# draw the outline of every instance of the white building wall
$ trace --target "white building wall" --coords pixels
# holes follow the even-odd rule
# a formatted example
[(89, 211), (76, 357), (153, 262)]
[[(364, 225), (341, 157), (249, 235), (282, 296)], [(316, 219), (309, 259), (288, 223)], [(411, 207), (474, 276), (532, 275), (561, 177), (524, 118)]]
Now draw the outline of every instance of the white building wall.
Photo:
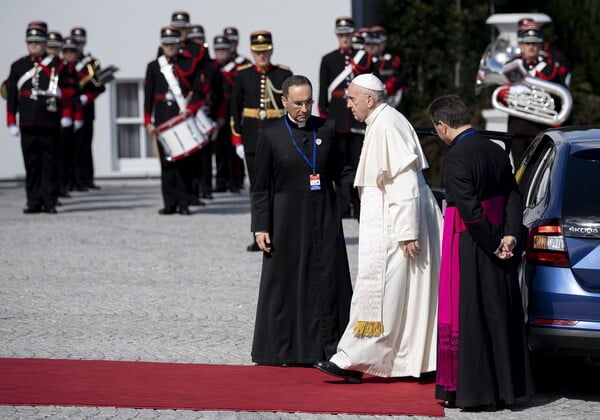
[[(103, 65), (113, 64), (120, 68), (116, 79), (143, 79), (147, 63), (156, 57), (160, 27), (169, 25), (172, 12), (182, 10), (189, 12), (192, 22), (204, 25), (208, 43), (227, 26), (236, 26), (240, 32), (239, 53), (249, 56), (249, 33), (262, 29), (272, 31), (274, 43), (273, 62), (288, 65), (294, 73), (303, 74), (310, 78), (314, 86), (316, 99), (318, 88), (318, 74), (321, 56), (338, 46), (334, 32), (335, 17), (351, 14), (351, 0), (306, 0), (299, 2), (284, 0), (112, 0), (21, 0), (0, 2), (0, 38), (3, 44), (3, 52), (0, 56), (0, 81), (8, 77), (11, 62), (26, 54), (25, 31), (28, 21), (45, 20), (51, 30), (56, 30), (67, 36), (73, 26), (83, 26), (87, 31), (88, 40), (86, 51), (99, 58)], [(96, 119), (93, 149), (96, 177), (113, 177), (124, 176), (117, 166), (111, 117), (111, 88), (96, 101)], [(0, 180), (23, 178), (25, 173), (20, 148), (20, 139), (10, 136), (5, 128), (0, 130)], [(140, 176), (160, 174), (157, 162), (150, 172), (142, 171), (132, 174)], [(2, 126), (6, 125), (4, 100), (0, 99), (4, 114)]]

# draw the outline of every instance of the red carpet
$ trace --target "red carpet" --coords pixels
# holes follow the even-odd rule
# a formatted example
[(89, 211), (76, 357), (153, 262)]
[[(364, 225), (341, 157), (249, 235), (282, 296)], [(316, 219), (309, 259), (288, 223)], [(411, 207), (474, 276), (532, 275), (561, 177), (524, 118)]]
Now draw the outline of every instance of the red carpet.
[(443, 408), (434, 398), (434, 384), (408, 380), (388, 379), (365, 377), (362, 384), (349, 384), (326, 375), (312, 368), (287, 368), (260, 366), (245, 366), (107, 361), (32, 359), (0, 359), (0, 405), (106, 406), (112, 407), (230, 411), (333, 413), (392, 415), (444, 416)]

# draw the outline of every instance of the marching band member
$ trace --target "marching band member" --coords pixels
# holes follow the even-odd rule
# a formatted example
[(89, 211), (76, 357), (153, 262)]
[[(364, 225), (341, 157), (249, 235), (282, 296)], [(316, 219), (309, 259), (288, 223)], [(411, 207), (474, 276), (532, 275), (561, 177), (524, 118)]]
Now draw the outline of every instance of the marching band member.
[(375, 44), (375, 50), (373, 53), (373, 58), (379, 77), (385, 86), (387, 98), (386, 102), (393, 107), (396, 107), (400, 104), (402, 97), (408, 86), (406, 76), (403, 69), (401, 57), (398, 55), (386, 52), (387, 40), (387, 32), (385, 28), (381, 26), (375, 26), (370, 29), (372, 42)]
[[(198, 24), (192, 24), (187, 36), (191, 43), (195, 43), (202, 46), (205, 52), (206, 60), (200, 70), (200, 76), (203, 80), (203, 84), (205, 91), (205, 105), (203, 110), (211, 120), (215, 121), (217, 109), (220, 107), (223, 100), (223, 95), (222, 91), (223, 87), (221, 74), (215, 61), (210, 57), (205, 39), (205, 34), (203, 26)], [(193, 186), (195, 195), (205, 199), (213, 199), (212, 193), (213, 163), (212, 159), (214, 150), (214, 142), (212, 141), (191, 158), (197, 161), (195, 165), (197, 171)], [(211, 136), (211, 141), (215, 138)]]
[[(177, 11), (172, 13), (171, 21), (170, 25), (180, 31), (181, 37), (181, 43), (180, 43), (182, 50), (190, 54), (194, 61), (194, 65), (203, 68), (203, 69), (209, 66), (210, 57), (203, 38), (201, 43), (191, 41), (200, 35), (204, 36), (204, 30), (200, 25), (194, 25), (197, 26), (192, 37), (188, 36), (192, 33), (192, 26), (190, 22), (190, 17), (188, 12), (184, 11)], [(160, 47), (159, 49), (159, 56), (160, 54)], [(202, 28), (202, 31), (198, 30)]]
[(62, 49), (63, 37), (59, 32), (55, 31), (48, 32), (47, 48), (47, 52), (49, 55), (53, 55), (60, 59), (62, 58)]
[[(352, 47), (352, 36), (355, 31), (354, 22), (351, 17), (340, 17), (335, 20), (335, 31), (338, 41), (338, 48), (322, 57), (320, 68), (319, 102), (318, 106), (320, 116), (335, 121), (337, 136), (342, 152), (344, 163), (352, 168), (356, 169), (360, 155), (364, 134), (365, 125), (355, 120), (346, 105), (345, 92), (353, 77), (359, 74), (373, 72), (374, 68), (371, 55), (364, 50), (357, 50)], [(358, 195), (355, 189), (350, 186), (343, 186), (338, 193), (338, 206), (343, 218), (353, 216), (358, 219), (360, 206)]]
[[(521, 54), (506, 62), (502, 72), (506, 72), (516, 64), (522, 63), (529, 77), (538, 78), (545, 81), (561, 84), (565, 81), (554, 62), (553, 57), (541, 50), (543, 40), (540, 25), (532, 20), (528, 19), (521, 22), (518, 31), (518, 44)], [(508, 143), (506, 149), (507, 153), (511, 153), (515, 168), (519, 163), (525, 151), (535, 136), (549, 126), (528, 119), (510, 115), (508, 122), (508, 131), (514, 134), (512, 142)], [(532, 91), (529, 87), (519, 82), (505, 87), (498, 93), (498, 100), (508, 107), (507, 98), (508, 94), (527, 95)]]
[[(202, 104), (202, 81), (195, 70), (194, 60), (186, 54), (180, 50), (181, 32), (176, 28), (170, 26), (161, 28), (160, 34), (161, 50), (165, 53), (148, 64), (145, 78), (144, 121), (148, 134), (156, 140), (157, 132), (156, 127), (168, 120), (180, 114), (185, 113), (192, 115), (196, 113)], [(158, 213), (162, 215), (170, 215), (178, 212), (183, 215), (190, 215), (189, 207), (192, 196), (192, 168), (188, 157), (172, 162), (168, 162), (166, 151), (160, 142), (156, 142), (161, 166), (161, 187), (164, 206)], [(185, 103), (184, 98), (190, 98), (185, 109), (181, 109), (178, 103)]]
[[(283, 81), (293, 74), (288, 67), (271, 63), (273, 49), (272, 34), (267, 31), (256, 31), (250, 34), (251, 53), (255, 64), (240, 67), (236, 78), (231, 101), (231, 135), (232, 143), (236, 148), (237, 155), (245, 160), (251, 187), (253, 179), (256, 147), (259, 135), (266, 120), (283, 117), (284, 111), (281, 99), (281, 89)], [(253, 237), (252, 243), (247, 247), (247, 251), (258, 251), (260, 250)]]
[[(205, 90), (204, 93), (207, 99), (211, 97), (212, 78), (213, 74), (208, 48), (206, 47), (204, 29), (201, 25), (197, 24), (192, 25), (190, 22), (190, 16), (188, 12), (179, 10), (172, 13), (171, 20), (171, 26), (179, 30), (181, 34), (181, 49), (180, 54), (193, 58), (193, 66), (191, 71), (196, 72), (198, 76), (203, 79), (202, 84)], [(189, 205), (195, 205), (202, 206), (206, 204), (199, 197), (212, 198), (211, 192), (212, 188), (212, 162), (211, 145), (207, 145), (203, 149), (189, 157), (190, 164), (193, 172), (192, 179), (192, 198)], [(210, 105), (205, 102), (205, 108)]]
[(44, 212), (52, 214), (56, 213), (56, 198), (53, 192), (53, 175), (54, 155), (60, 128), (60, 114), (56, 105), (58, 93), (57, 73), (60, 62), (55, 56), (48, 55), (46, 51), (47, 35), (46, 26), (31, 23), (26, 30), (26, 39), (28, 54), (12, 63), (6, 84), (7, 90), (7, 124), (10, 134), (21, 139), (21, 145), (26, 173), (26, 189), (27, 203), (23, 213), (28, 214)]
[(231, 115), (230, 109), (231, 105), (231, 98), (237, 72), (238, 66), (232, 58), (231, 44), (228, 38), (223, 35), (214, 36), (213, 43), (213, 48), (215, 57), (214, 64), (222, 76), (221, 78), (223, 99), (220, 105), (216, 111), (216, 118), (218, 131), (215, 146), (216, 168), (216, 192), (222, 192), (229, 191), (238, 193), (241, 187), (239, 171), (243, 169), (243, 162), (239, 162), (239, 158), (235, 153), (235, 149), (231, 143), (231, 131), (228, 122)]
[(76, 155), (76, 189), (79, 191), (85, 191), (90, 188), (95, 189), (100, 189), (94, 182), (94, 168), (93, 161), (92, 144), (94, 132), (95, 108), (95, 101), (99, 95), (107, 89), (102, 85), (98, 86), (91, 82), (94, 72), (99, 71), (99, 61), (89, 53), (85, 53), (85, 46), (87, 42), (87, 33), (84, 27), (74, 27), (71, 31), (71, 36), (79, 46), (80, 50), (80, 59), (76, 66), (77, 70), (80, 74), (82, 86), (81, 85), (80, 100), (83, 107), (84, 119), (84, 123), (81, 134), (81, 139)]
[(61, 103), (61, 130), (58, 150), (59, 158), (58, 173), (59, 197), (70, 197), (68, 191), (73, 189), (77, 183), (75, 178), (76, 162), (76, 153), (82, 140), (81, 136), (84, 123), (83, 107), (80, 101), (81, 89), (80, 83), (81, 77), (76, 68), (81, 52), (79, 45), (73, 37), (67, 37), (61, 43), (63, 56), (59, 75), (62, 94)]
[(251, 62), (248, 58), (244, 56), (239, 54), (237, 50), (239, 42), (239, 33), (237, 28), (232, 26), (224, 27), (223, 34), (229, 41), (230, 45), (231, 59), (239, 66), (251, 63)]
[(206, 42), (206, 38), (205, 31), (203, 26), (199, 24), (191, 24), (187, 35), (187, 39), (203, 46), (207, 50), (206, 52), (208, 55), (208, 47)]

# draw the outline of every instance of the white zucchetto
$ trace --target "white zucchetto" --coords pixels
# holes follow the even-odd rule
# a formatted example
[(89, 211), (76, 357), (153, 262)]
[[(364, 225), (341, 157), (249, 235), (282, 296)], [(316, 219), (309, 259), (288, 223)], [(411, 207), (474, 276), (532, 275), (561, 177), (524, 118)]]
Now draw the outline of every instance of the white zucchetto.
[(365, 88), (375, 91), (384, 91), (385, 87), (381, 80), (377, 77), (371, 73), (363, 74), (359, 75), (352, 79), (352, 83)]

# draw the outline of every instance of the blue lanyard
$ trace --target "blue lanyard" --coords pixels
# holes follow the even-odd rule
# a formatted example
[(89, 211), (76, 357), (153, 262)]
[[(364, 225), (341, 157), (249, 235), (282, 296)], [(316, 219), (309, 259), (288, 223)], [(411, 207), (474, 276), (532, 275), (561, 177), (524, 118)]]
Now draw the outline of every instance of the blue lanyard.
[(477, 130), (473, 128), (469, 128), (457, 136), (455, 140), (454, 139), (453, 144), (458, 144), (462, 139), (468, 135), (475, 133)]
[(291, 128), (288, 121), (288, 117), (284, 117), (284, 121), (290, 135), (290, 137), (294, 146), (298, 152), (309, 166), (311, 169), (314, 175), (316, 171), (316, 132), (314, 124), (314, 120), (312, 121), (313, 129), (313, 140), (312, 159), (312, 163), (308, 158), (303, 152), (298, 145), (293, 136)]

